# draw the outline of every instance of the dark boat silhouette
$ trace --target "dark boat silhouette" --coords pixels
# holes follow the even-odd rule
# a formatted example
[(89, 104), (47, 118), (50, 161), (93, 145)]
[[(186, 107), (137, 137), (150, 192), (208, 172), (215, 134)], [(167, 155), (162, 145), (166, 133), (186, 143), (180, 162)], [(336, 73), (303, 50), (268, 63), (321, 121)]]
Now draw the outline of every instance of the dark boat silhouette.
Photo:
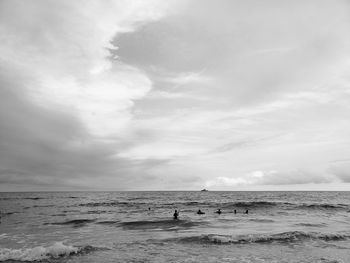
[(205, 189), (202, 189), (201, 192), (207, 192), (209, 190)]

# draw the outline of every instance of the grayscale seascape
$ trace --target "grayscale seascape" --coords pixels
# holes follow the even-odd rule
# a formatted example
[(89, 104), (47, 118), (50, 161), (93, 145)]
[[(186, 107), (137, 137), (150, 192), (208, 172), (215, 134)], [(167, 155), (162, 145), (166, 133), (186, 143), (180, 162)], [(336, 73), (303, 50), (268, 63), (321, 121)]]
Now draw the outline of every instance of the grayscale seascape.
[(0, 0), (0, 263), (298, 263), (350, 263), (350, 0)]
[[(2, 221), (0, 225), (0, 262), (7, 262), (92, 262), (246, 262), (318, 262), (323, 263), (348, 262), (350, 245), (350, 192), (344, 192), (53, 192), (51, 193), (0, 193), (0, 200)], [(172, 218), (173, 209), (179, 209), (180, 213), (178, 221)], [(206, 213), (200, 216), (195, 213), (199, 209)], [(214, 213), (219, 207), (223, 212), (219, 215)], [(243, 213), (248, 209), (249, 214)]]

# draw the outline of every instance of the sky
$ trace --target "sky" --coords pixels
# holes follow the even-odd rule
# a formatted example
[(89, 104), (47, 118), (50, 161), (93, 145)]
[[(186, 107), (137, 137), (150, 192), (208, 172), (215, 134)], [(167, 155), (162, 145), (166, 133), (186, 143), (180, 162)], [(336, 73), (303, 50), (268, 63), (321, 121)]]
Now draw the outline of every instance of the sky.
[(346, 0), (244, 0), (138, 0), (97, 1), (91, 0), (0, 0), (0, 191), (117, 190), (248, 190), (350, 190), (350, 2)]

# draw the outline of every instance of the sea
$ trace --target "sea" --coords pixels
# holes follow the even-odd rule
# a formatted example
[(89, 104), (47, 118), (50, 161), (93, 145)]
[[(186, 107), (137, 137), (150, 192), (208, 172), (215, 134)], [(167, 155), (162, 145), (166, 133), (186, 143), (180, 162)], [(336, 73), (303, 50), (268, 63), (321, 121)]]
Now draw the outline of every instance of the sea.
[[(106, 262), (134, 263), (139, 262), (291, 262), (320, 262), (325, 263), (350, 262), (350, 192), (238, 192), (156, 191), (154, 192), (50, 192), (0, 193), (0, 262), (67, 262), (71, 263)], [(175, 209), (180, 212), (177, 221), (172, 217)], [(206, 214), (197, 215), (199, 209)], [(221, 208), (222, 214), (214, 213)]]

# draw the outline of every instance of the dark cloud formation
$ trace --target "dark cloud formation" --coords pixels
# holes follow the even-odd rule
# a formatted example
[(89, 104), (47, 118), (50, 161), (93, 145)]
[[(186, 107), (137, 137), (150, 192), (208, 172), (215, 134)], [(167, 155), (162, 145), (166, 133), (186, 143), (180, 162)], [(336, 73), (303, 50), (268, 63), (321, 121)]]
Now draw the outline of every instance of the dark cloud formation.
[[(30, 189), (79, 189), (94, 188), (94, 180), (96, 188), (124, 189), (134, 185), (141, 185), (145, 180), (149, 181), (146, 175), (148, 169), (165, 162), (156, 160), (135, 161), (116, 157), (117, 149), (121, 144), (116, 141), (106, 143), (102, 140), (92, 137), (77, 117), (62, 110), (41, 106), (32, 101), (28, 89), (23, 83), (29, 84), (34, 81), (31, 76), (27, 76), (21, 73), (19, 69), (11, 67), (3, 62), (0, 72), (0, 92), (1, 96), (0, 113), (0, 172), (1, 190), (5, 191), (9, 186), (19, 190), (23, 185)], [(144, 178), (138, 178), (142, 170)]]

